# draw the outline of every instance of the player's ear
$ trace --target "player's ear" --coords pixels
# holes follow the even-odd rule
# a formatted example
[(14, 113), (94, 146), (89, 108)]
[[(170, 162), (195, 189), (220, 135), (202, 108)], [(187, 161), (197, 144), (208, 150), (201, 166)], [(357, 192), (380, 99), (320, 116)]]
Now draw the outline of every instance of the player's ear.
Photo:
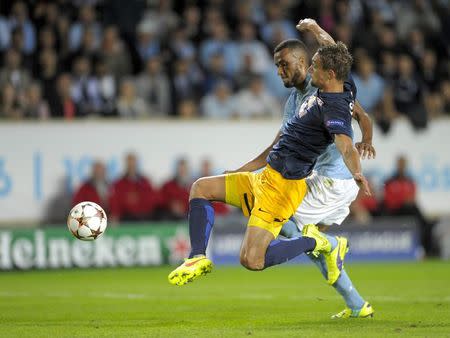
[(327, 71), (327, 76), (328, 80), (332, 80), (335, 76), (335, 72), (334, 71), (330, 69), (330, 70)]

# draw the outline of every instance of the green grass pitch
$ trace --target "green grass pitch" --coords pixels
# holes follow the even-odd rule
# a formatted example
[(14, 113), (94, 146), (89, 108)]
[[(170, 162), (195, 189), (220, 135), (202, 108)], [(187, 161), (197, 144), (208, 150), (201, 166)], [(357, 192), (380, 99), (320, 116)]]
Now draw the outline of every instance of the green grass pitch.
[(168, 285), (166, 277), (172, 267), (127, 269), (85, 270), (68, 270), (0, 273), (0, 337), (116, 336), (133, 337), (359, 337), (382, 337), (389, 336), (412, 337), (450, 337), (450, 264), (442, 262), (422, 262), (418, 263), (391, 263), (347, 264), (347, 269), (360, 291), (373, 305), (376, 311), (375, 319), (329, 320), (330, 315), (344, 308), (343, 303), (333, 289), (325, 284), (315, 267), (307, 265), (292, 265), (276, 267), (262, 272), (250, 272), (241, 267), (230, 267), (218, 266), (211, 274), (183, 287)]

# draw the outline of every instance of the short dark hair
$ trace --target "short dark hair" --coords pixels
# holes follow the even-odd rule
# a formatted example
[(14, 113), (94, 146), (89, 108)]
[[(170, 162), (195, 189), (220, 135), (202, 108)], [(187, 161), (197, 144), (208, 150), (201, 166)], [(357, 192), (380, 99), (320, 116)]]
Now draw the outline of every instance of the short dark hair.
[(299, 49), (303, 50), (308, 57), (309, 54), (308, 49), (305, 44), (301, 41), (297, 39), (289, 39), (283, 41), (276, 46), (274, 50), (274, 54), (286, 48), (291, 49), (289, 50)]
[(353, 61), (353, 57), (348, 50), (345, 44), (341, 42), (339, 42), (336, 44), (320, 47), (317, 52), (320, 57), (321, 64), (323, 69), (328, 70), (333, 70), (336, 75), (336, 79), (342, 81), (346, 80), (349, 75)]

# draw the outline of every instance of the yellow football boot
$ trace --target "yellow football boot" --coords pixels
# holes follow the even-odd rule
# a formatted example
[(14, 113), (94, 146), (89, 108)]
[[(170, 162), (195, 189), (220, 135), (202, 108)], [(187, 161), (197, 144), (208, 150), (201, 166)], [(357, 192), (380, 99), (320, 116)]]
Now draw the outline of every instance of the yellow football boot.
[(308, 224), (303, 226), (302, 233), (303, 237), (307, 237), (315, 239), (316, 243), (316, 245), (313, 251), (312, 252), (313, 255), (317, 256), (321, 253), (325, 254), (331, 252), (331, 244), (326, 237), (326, 236), (319, 231), (316, 225), (312, 224)]
[(211, 261), (204, 255), (200, 255), (195, 257), (185, 259), (184, 263), (174, 270), (168, 275), (168, 280), (170, 284), (181, 286), (194, 280), (195, 279), (212, 271), (213, 265)]
[(347, 238), (343, 237), (336, 237), (338, 244), (331, 252), (323, 254), (327, 268), (328, 274), (327, 280), (329, 285), (333, 285), (338, 279), (344, 266), (344, 262), (345, 256), (349, 249), (348, 242)]
[(374, 310), (371, 305), (367, 302), (365, 302), (363, 306), (360, 310), (351, 310), (350, 308), (346, 308), (342, 311), (332, 316), (331, 315), (331, 319), (338, 319), (359, 318), (373, 318), (374, 314)]

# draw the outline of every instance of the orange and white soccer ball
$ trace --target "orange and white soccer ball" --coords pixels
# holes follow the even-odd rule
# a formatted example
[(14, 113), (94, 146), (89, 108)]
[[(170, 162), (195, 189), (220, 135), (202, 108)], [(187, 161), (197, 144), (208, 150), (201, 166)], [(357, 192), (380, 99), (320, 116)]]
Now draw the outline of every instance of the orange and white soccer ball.
[(76, 204), (71, 210), (68, 216), (67, 225), (71, 233), (78, 239), (86, 241), (91, 241), (96, 239), (103, 234), (107, 226), (107, 217), (105, 212), (101, 206), (93, 202), (86, 201)]

